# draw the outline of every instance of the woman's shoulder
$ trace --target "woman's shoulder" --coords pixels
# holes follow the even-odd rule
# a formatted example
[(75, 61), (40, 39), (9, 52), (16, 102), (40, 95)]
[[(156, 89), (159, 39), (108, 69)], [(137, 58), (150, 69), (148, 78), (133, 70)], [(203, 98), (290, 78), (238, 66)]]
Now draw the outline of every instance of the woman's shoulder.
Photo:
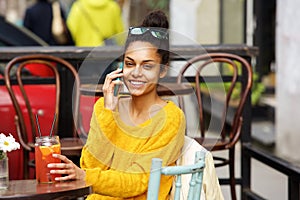
[(177, 113), (179, 115), (184, 115), (183, 111), (172, 101), (167, 101), (167, 105), (165, 106), (165, 110), (169, 112), (174, 114)]
[(104, 97), (100, 97), (95, 103), (95, 106), (104, 106)]
[(94, 110), (97, 111), (102, 110), (104, 107), (104, 97), (100, 97), (95, 103), (94, 106)]
[(181, 109), (173, 102), (172, 101), (168, 101), (167, 105), (164, 108), (164, 110), (167, 115), (167, 122), (177, 126), (183, 124), (185, 121), (185, 115)]

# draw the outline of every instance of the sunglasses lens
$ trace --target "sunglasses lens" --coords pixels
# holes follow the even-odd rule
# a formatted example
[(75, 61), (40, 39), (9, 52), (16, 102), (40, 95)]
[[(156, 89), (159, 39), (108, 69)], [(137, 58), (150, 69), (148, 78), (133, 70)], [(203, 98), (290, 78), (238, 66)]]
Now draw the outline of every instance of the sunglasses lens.
[(147, 32), (148, 31), (150, 31), (153, 37), (160, 39), (168, 39), (167, 33), (159, 30), (152, 30), (148, 28), (138, 27), (131, 27), (130, 30), (130, 34), (135, 35), (141, 35)]
[(143, 29), (141, 28), (132, 28), (130, 32), (131, 34), (136, 35), (140, 35), (144, 33)]
[(160, 31), (151, 31), (151, 34), (155, 37), (159, 39), (167, 39), (166, 35), (167, 34)]

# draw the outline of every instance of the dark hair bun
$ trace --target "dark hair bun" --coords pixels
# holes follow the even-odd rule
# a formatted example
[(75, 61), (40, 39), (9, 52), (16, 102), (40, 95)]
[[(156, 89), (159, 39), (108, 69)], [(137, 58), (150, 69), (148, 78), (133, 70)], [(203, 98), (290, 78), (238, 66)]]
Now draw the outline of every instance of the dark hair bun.
[(156, 10), (149, 13), (144, 19), (141, 26), (144, 27), (157, 27), (164, 28), (168, 29), (169, 28), (169, 24), (168, 19), (164, 12), (160, 10)]

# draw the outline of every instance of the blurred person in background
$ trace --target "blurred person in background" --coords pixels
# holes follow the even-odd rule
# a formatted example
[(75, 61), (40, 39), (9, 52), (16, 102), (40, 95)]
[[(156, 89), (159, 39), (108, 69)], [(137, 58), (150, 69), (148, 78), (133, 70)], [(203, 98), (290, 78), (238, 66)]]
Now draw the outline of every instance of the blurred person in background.
[[(37, 0), (34, 4), (26, 9), (24, 19), (23, 25), (28, 29), (38, 36), (50, 45), (74, 45), (73, 39), (72, 38), (67, 27), (68, 26), (62, 27), (67, 30), (66, 31), (68, 36), (67, 39), (64, 44), (58, 42), (53, 36), (52, 32), (52, 28), (53, 14), (52, 5), (55, 0)], [(61, 12), (61, 16), (64, 22), (66, 21), (66, 17), (63, 11), (60, 8)]]
[(78, 0), (73, 3), (68, 16), (67, 20), (67, 24), (73, 38), (76, 46), (98, 46), (118, 44), (122, 43), (122, 39), (115, 41), (111, 37), (124, 31), (124, 24), (121, 13), (121, 9), (118, 3), (113, 0)]

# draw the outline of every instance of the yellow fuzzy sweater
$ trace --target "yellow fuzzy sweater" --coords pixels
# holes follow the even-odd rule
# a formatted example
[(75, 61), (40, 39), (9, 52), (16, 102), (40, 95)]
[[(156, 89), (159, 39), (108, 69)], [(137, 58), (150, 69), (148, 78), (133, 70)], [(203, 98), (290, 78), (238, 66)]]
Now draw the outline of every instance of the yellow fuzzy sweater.
[[(181, 149), (184, 143), (185, 123), (185, 118), (183, 113), (174, 103), (170, 101), (150, 119), (143, 123), (135, 126), (125, 124), (120, 118), (119, 113), (104, 108), (104, 98), (100, 98), (95, 105), (90, 125), (90, 129), (87, 142), (83, 149), (80, 162), (81, 166), (86, 172), (86, 182), (92, 184), (93, 190), (93, 194), (89, 195), (87, 199), (146, 199), (150, 168), (152, 158), (157, 157), (163, 159), (163, 165), (174, 165), (180, 154)], [(161, 179), (159, 199), (168, 199), (170, 190), (172, 185), (173, 178), (165, 176)]]

